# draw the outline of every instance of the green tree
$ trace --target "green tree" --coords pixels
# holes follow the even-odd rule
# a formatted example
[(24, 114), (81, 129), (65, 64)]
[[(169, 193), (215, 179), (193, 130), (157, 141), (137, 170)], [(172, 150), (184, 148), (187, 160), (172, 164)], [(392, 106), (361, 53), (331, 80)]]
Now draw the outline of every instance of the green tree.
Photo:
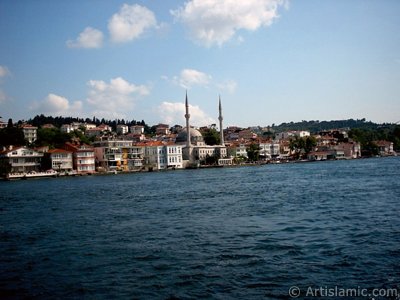
[(70, 141), (71, 137), (71, 135), (67, 133), (61, 132), (60, 129), (56, 128), (39, 128), (37, 132), (37, 140), (35, 141), (35, 145), (38, 146), (48, 146), (52, 148), (59, 148), (63, 147), (66, 142)]
[(203, 132), (202, 135), (203, 133), (204, 142), (208, 145), (218, 145), (220, 142), (220, 135), (218, 131), (214, 128), (209, 128), (209, 129)]
[(219, 159), (218, 155), (206, 155), (205, 162), (206, 165), (214, 165), (218, 163), (218, 159)]
[(259, 154), (260, 148), (258, 144), (251, 144), (247, 150), (248, 158), (249, 161), (258, 161), (259, 159)]
[(82, 131), (78, 130), (74, 130), (74, 131), (70, 133), (71, 138), (72, 137), (75, 137), (79, 139), (82, 143), (89, 144), (89, 145), (95, 140), (95, 136), (87, 137)]
[(296, 136), (295, 138), (290, 140), (290, 142), (289, 146), (290, 150), (295, 152), (294, 157), (295, 159), (299, 159), (301, 156), (305, 156), (310, 152), (313, 150), (317, 143), (316, 139), (312, 136), (304, 137), (300, 138)]
[(0, 130), (0, 146), (7, 146), (11, 145), (16, 146), (22, 146), (26, 145), (26, 140), (25, 140), (23, 132), (21, 128), (13, 127), (7, 127)]
[(305, 138), (304, 149), (305, 153), (307, 154), (311, 152), (317, 144), (316, 138), (312, 136), (309, 136)]

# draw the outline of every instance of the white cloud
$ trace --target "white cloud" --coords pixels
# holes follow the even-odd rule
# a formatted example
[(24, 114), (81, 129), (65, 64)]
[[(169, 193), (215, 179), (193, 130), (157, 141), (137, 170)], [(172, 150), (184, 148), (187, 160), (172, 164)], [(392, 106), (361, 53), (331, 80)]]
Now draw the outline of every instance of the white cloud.
[(0, 64), (0, 78), (3, 78), (9, 76), (11, 73), (7, 67), (5, 66), (1, 66)]
[[(277, 11), (279, 6), (285, 4), (286, 0), (249, 0), (243, 1), (221, 0), (190, 0), (184, 4), (184, 6), (172, 11), (171, 14), (188, 28), (191, 39), (198, 43), (207, 47), (215, 45), (220, 46), (233, 38), (238, 30), (243, 30), (254, 31), (263, 26), (269, 26), (278, 15)], [(242, 41), (243, 37), (238, 39)]]
[(190, 89), (192, 87), (196, 85), (199, 86), (204, 86), (202, 87), (208, 86), (212, 78), (211, 75), (209, 75), (200, 71), (192, 69), (184, 69), (180, 72), (180, 76), (175, 76), (171, 79), (166, 76), (162, 76), (162, 78), (186, 89)]
[(180, 73), (180, 75), (172, 77), (172, 79), (166, 76), (161, 76), (161, 78), (172, 83), (180, 86), (186, 89), (189, 89), (194, 86), (210, 87), (215, 87), (221, 91), (226, 91), (231, 94), (235, 92), (237, 84), (234, 80), (225, 80), (221, 82), (213, 82), (212, 76), (203, 72), (197, 70), (191, 69), (183, 69)]
[(111, 79), (109, 84), (100, 80), (91, 80), (87, 83), (90, 88), (87, 100), (87, 103), (94, 109), (93, 114), (107, 118), (127, 118), (126, 111), (132, 111), (138, 97), (148, 95), (150, 91), (149, 88), (143, 85), (136, 85), (131, 83), (120, 77)]
[(108, 27), (112, 41), (117, 43), (126, 42), (133, 40), (141, 36), (147, 29), (156, 28), (157, 24), (156, 18), (153, 12), (145, 7), (135, 4), (132, 5), (124, 4), (121, 8), (119, 12), (113, 15), (109, 21)]
[(101, 48), (103, 43), (103, 33), (99, 30), (95, 29), (91, 27), (86, 27), (83, 32), (81, 32), (76, 40), (68, 40), (66, 43), (69, 48)]
[[(185, 104), (178, 102), (163, 102), (157, 107), (156, 112), (160, 117), (162, 122), (172, 125), (178, 124), (183, 125), (185, 124), (185, 117), (184, 119), (185, 111)], [(194, 106), (189, 104), (190, 120), (190, 124), (193, 126), (205, 126), (216, 123), (215, 119), (212, 118), (208, 115), (198, 106)]]
[(80, 115), (82, 108), (82, 102), (78, 101), (70, 102), (67, 98), (51, 93), (41, 101), (32, 103), (31, 110), (36, 111), (34, 112), (58, 116), (73, 116)]
[(217, 88), (222, 91), (226, 91), (231, 94), (232, 94), (236, 91), (237, 83), (233, 80), (226, 80), (226, 81), (219, 83), (216, 84)]

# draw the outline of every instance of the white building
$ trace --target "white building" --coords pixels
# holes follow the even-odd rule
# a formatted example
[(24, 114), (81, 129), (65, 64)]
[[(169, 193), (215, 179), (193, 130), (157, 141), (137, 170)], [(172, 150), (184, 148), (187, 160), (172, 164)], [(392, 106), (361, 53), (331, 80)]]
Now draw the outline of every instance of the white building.
[(85, 123), (83, 126), (85, 127), (85, 130), (96, 128), (96, 125), (94, 124), (89, 123)]
[(66, 149), (73, 152), (73, 165), (75, 170), (79, 173), (87, 174), (88, 173), (94, 173), (95, 171), (95, 159), (94, 150), (91, 146), (84, 144), (80, 144), (66, 143), (65, 145)]
[(65, 133), (69, 133), (73, 131), (74, 130), (72, 125), (70, 124), (64, 124), (60, 127), (60, 131)]
[(300, 138), (310, 136), (310, 132), (308, 131), (288, 131), (286, 132), (277, 133), (276, 135), (276, 139), (281, 140), (290, 139), (288, 138), (294, 137), (298, 137)]
[(71, 172), (73, 169), (73, 152), (62, 149), (52, 149), (47, 152), (50, 158), (51, 164), (52, 169), (59, 172)]
[(228, 148), (228, 155), (232, 157), (237, 157), (248, 158), (248, 156), (246, 144), (242, 143), (232, 143)]
[(144, 126), (140, 125), (132, 125), (134, 126), (130, 126), (130, 132), (135, 135), (140, 135), (144, 133)]
[(41, 160), (44, 154), (33, 150), (26, 147), (20, 147), (16, 148), (12, 148), (4, 151), (0, 153), (0, 159), (2, 164), (9, 164), (11, 168), (10, 173), (20, 173), (39, 172), (41, 167)]
[(259, 143), (259, 154), (261, 159), (269, 160), (270, 159), (278, 157), (280, 154), (280, 144), (278, 143), (271, 142), (267, 142), (265, 143)]
[(182, 146), (175, 144), (166, 144), (162, 142), (158, 141), (156, 142), (152, 142), (146, 143), (145, 150), (145, 162), (147, 166), (154, 168), (158, 170), (167, 169), (176, 169), (183, 168)]
[(117, 134), (124, 135), (128, 133), (128, 131), (129, 127), (126, 125), (121, 124), (117, 125)]
[(24, 136), (24, 137), (29, 143), (33, 143), (37, 138), (37, 130), (38, 128), (34, 126), (30, 125), (24, 125), (22, 128)]
[(82, 127), (85, 127), (87, 129), (85, 125), (79, 122), (73, 122), (70, 124), (63, 124), (60, 128), (61, 131), (67, 133), (73, 132), (73, 131), (77, 130), (81, 130)]

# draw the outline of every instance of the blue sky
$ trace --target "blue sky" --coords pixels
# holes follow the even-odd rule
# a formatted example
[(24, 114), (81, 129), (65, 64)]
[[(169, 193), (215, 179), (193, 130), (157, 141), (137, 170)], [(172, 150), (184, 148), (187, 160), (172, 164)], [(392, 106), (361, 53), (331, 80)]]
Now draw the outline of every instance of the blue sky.
[(210, 0), (117, 1), (99, 0), (85, 1), (21, 0), (17, 1), (3, 0), (0, 4), (0, 116), (4, 119), (28, 119), (38, 114), (137, 120), (144, 120), (148, 123), (184, 124), (184, 98), (187, 89), (191, 108), (192, 124), (199, 126), (217, 123), (219, 94), (222, 98), (225, 125), (251, 126), (305, 120), (332, 120), (352, 118), (363, 118), (377, 122), (400, 122), (400, 0), (375, 1), (365, 0), (288, 0), (250, 0), (244, 1)]

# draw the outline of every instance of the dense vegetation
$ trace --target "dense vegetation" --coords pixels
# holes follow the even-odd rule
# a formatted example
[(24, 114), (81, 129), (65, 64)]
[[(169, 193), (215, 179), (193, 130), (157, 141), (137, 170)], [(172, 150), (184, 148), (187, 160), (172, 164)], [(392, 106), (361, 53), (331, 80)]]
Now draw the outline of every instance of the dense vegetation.
[[(284, 123), (277, 125), (274, 124), (270, 127), (272, 130), (268, 132), (269, 136), (273, 137), (273, 132), (280, 132), (292, 130), (306, 130), (314, 134), (324, 130), (344, 128), (349, 129), (349, 137), (354, 140), (360, 142), (365, 154), (374, 155), (377, 151), (377, 147), (374, 141), (381, 140), (386, 140), (394, 143), (394, 149), (400, 151), (400, 125), (386, 123), (384, 124), (378, 124), (364, 119), (351, 120), (317, 121), (308, 121)], [(43, 114), (35, 116), (33, 119), (28, 120), (27, 123), (38, 127), (38, 140), (31, 146), (39, 146), (48, 145), (55, 148), (61, 146), (67, 141), (77, 138), (83, 142), (89, 143), (93, 140), (86, 137), (81, 131), (75, 131), (69, 134), (61, 132), (59, 128), (64, 124), (69, 124), (73, 122), (90, 123), (97, 125), (104, 124), (111, 126), (115, 131), (117, 124), (122, 124), (130, 126), (135, 125), (143, 125), (146, 134), (155, 134), (156, 125), (149, 127), (144, 120), (140, 121), (133, 120), (129, 121), (123, 119), (111, 120), (100, 119), (93, 117), (93, 119), (88, 118), (60, 117), (44, 116)], [(15, 145), (26, 145), (22, 130), (13, 124), (12, 120), (10, 119), (6, 128), (0, 130), (0, 146)], [(201, 132), (207, 145), (213, 145), (219, 144), (220, 140), (219, 134), (214, 125)], [(292, 146), (293, 148), (302, 149), (306, 152), (314, 143), (309, 140), (309, 142), (297, 140)], [(57, 128), (40, 128), (46, 124), (52, 124)], [(253, 149), (254, 156), (257, 157), (257, 149)], [(176, 129), (181, 126), (175, 125)], [(22, 124), (22, 120), (17, 123)]]
[(362, 148), (365, 155), (373, 155), (377, 154), (378, 150), (377, 151), (377, 146), (373, 141), (384, 140), (393, 142), (393, 146), (396, 151), (400, 150), (400, 125), (391, 125), (389, 126), (382, 126), (376, 129), (353, 128), (349, 132), (349, 137), (356, 141), (360, 142)]
[(283, 123), (279, 125), (272, 124), (272, 129), (276, 132), (281, 132), (293, 130), (304, 130), (309, 131), (313, 134), (326, 130), (344, 128), (352, 129), (355, 128), (370, 130), (375, 130), (382, 126), (392, 126), (395, 124), (379, 124), (368, 121), (364, 119), (353, 120), (355, 119), (341, 120), (321, 121), (317, 120), (305, 121), (297, 122)]
[(101, 120), (95, 117), (92, 119), (88, 118), (64, 117), (60, 116), (56, 117), (49, 116), (45, 116), (43, 114), (35, 116), (33, 119), (28, 119), (27, 123), (35, 126), (40, 127), (46, 124), (51, 124), (59, 128), (64, 124), (70, 124), (74, 122), (95, 124), (97, 126), (103, 124), (111, 126), (115, 132), (117, 125), (121, 124), (130, 126), (135, 125), (140, 125), (144, 126), (145, 133), (150, 133), (150, 127), (146, 124), (144, 120), (140, 121), (132, 120), (130, 121), (122, 119), (112, 120), (107, 120), (103, 118)]
[(344, 129), (349, 129), (349, 137), (356, 141), (360, 142), (361, 145), (365, 152), (372, 154), (377, 153), (377, 148), (373, 141), (382, 140), (393, 141), (395, 150), (400, 150), (400, 125), (388, 123), (380, 124), (375, 123), (361, 119), (353, 120), (355, 119), (349, 119), (347, 120), (319, 121), (308, 121), (284, 123), (277, 126), (273, 124), (271, 128), (275, 132), (281, 132), (293, 130), (305, 130), (309, 131), (313, 134), (326, 130), (343, 128)]
[(8, 146), (9, 145), (13, 145), (20, 146), (25, 145), (26, 141), (25, 141), (23, 132), (21, 128), (14, 127), (13, 125), (10, 126), (10, 125), (5, 128), (0, 130), (0, 147)]

